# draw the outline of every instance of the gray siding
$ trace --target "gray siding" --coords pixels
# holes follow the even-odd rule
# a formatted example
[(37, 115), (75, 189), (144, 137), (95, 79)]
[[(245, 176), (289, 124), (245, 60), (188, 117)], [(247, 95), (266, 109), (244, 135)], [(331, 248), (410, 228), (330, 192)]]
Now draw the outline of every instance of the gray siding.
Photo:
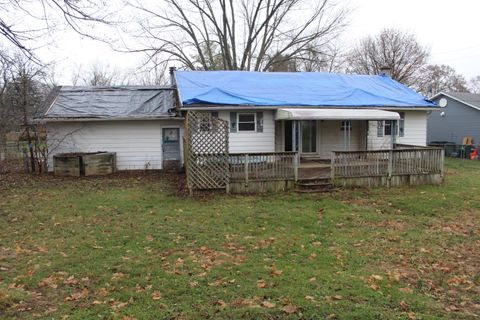
[[(448, 106), (439, 111), (434, 111), (427, 117), (427, 138), (428, 142), (437, 141), (446, 141), (453, 142), (457, 144), (461, 144), (464, 136), (471, 136), (476, 144), (480, 143), (480, 111), (447, 97), (445, 97), (448, 101)], [(442, 112), (445, 112), (445, 117), (440, 116)], [(437, 102), (443, 96), (441, 96), (436, 99)]]

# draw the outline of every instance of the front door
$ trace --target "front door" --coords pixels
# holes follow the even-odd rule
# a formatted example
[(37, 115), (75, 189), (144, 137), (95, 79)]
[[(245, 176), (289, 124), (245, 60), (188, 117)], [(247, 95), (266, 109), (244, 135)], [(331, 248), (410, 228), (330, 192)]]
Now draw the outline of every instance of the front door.
[(170, 169), (180, 169), (180, 135), (179, 128), (162, 128), (162, 135), (163, 139), (162, 143), (163, 159), (163, 169), (169, 170)]
[(300, 124), (301, 124), (301, 153), (317, 153), (317, 124), (316, 120), (302, 120)]

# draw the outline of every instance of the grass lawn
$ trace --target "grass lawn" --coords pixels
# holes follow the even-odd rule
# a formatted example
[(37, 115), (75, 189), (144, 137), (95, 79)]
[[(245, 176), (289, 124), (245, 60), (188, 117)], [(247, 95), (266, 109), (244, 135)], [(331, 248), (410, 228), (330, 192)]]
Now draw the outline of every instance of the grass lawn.
[(6, 183), (0, 193), (0, 319), (364, 319), (477, 319), (480, 315), (480, 161), (461, 161), (448, 159), (445, 185), (383, 189), (348, 189), (328, 194), (279, 193), (259, 196), (214, 196), (191, 198), (176, 195), (165, 176), (128, 176), (99, 179), (57, 179), (53, 177), (22, 177), (22, 181)]

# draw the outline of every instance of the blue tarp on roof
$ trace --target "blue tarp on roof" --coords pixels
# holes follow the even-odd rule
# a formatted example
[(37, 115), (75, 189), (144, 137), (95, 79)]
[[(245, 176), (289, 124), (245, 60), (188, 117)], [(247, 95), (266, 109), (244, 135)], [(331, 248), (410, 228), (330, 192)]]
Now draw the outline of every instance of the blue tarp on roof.
[(175, 75), (180, 97), (184, 106), (195, 104), (238, 105), (279, 106), (324, 106), (349, 107), (437, 107), (433, 102), (426, 100), (423, 96), (404, 85), (386, 76), (353, 75), (311, 72), (257, 72), (235, 71), (176, 71)]

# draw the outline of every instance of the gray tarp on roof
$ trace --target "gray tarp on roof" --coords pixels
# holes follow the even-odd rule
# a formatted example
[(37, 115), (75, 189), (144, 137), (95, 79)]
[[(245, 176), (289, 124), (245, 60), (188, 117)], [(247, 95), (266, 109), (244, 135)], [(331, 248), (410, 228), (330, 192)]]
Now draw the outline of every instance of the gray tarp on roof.
[(96, 118), (104, 119), (127, 118), (146, 118), (173, 117), (174, 113), (168, 111), (175, 108), (174, 89), (161, 87), (139, 86), (105, 87), (77, 87), (65, 86), (59, 88), (57, 96), (50, 107), (45, 114), (43, 118), (68, 118), (72, 119), (79, 118)]

